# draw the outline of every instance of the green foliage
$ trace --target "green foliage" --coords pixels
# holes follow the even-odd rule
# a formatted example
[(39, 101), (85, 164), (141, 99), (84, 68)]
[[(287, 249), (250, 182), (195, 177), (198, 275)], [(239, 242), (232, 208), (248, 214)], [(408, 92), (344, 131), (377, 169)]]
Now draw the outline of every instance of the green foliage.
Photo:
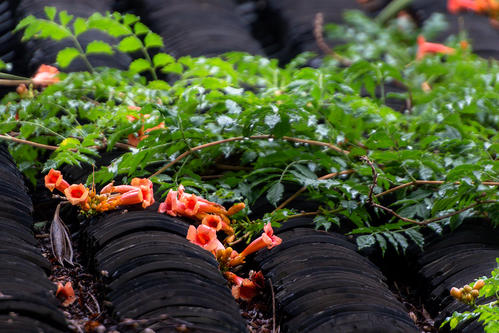
[[(72, 39), (75, 46), (60, 51), (56, 62), (67, 67), (74, 59), (96, 53), (130, 52), (135, 58), (127, 72), (106, 68), (60, 76), (62, 81), (24, 100), (13, 94), (6, 96), (0, 108), (0, 130), (18, 134), (19, 138), (58, 147), (55, 151), (11, 143), (11, 153), (32, 180), (37, 173), (66, 164), (77, 165), (99, 161), (105, 166), (96, 169), (95, 180), (100, 183), (150, 175), (167, 163), (175, 161), (164, 173), (153, 179), (161, 186), (157, 198), (170, 188), (182, 183), (191, 191), (222, 204), (245, 199), (250, 207), (260, 200), (266, 200), (276, 208), (292, 195), (285, 189), (306, 187), (305, 199), (319, 202), (319, 215), (314, 220), (318, 227), (327, 229), (346, 221), (360, 248), (377, 245), (383, 253), (390, 247), (403, 253), (411, 244), (422, 248), (424, 241), (419, 227), (378, 209), (370, 210), (369, 189), (373, 181), (371, 170), (359, 157), (366, 155), (375, 163), (378, 175), (374, 195), (414, 180), (425, 181), (373, 199), (407, 218), (421, 220), (462, 212), (429, 224), (430, 229), (440, 232), (444, 226), (456, 227), (468, 216), (498, 216), (497, 187), (482, 184), (487, 181), (499, 181), (498, 144), (499, 113), (498, 64), (463, 51), (443, 57), (436, 55), (415, 62), (416, 35), (421, 32), (428, 38), (442, 22), (437, 16), (421, 29), (396, 22), (385, 28), (358, 13), (346, 14), (347, 27), (330, 27), (330, 34), (353, 41), (335, 50), (344, 58), (353, 62), (349, 67), (338, 66), (338, 60), (326, 58), (318, 69), (304, 66), (313, 55), (304, 53), (283, 68), (275, 60), (236, 52), (213, 58), (173, 57), (160, 51), (164, 42), (132, 14), (94, 14), (89, 19), (75, 18), (49, 8), (46, 19), (27, 17), (19, 23), (17, 30), (24, 30), (24, 39), (37, 38)], [(294, 212), (278, 210), (255, 222), (240, 221), (238, 232), (259, 232), (266, 221), (281, 223)], [(83, 51), (77, 38), (89, 29), (97, 29), (117, 39), (114, 45), (99, 41), (91, 43)], [(161, 124), (165, 127), (148, 132), (136, 147), (126, 148), (128, 138)], [(389, 97), (408, 101), (406, 110), (398, 112), (385, 105)], [(226, 141), (196, 151), (176, 162), (179, 155), (195, 147), (220, 140)], [(384, 84), (401, 85), (402, 93), (387, 94)], [(170, 84), (157, 77), (164, 73), (175, 73), (177, 80)], [(102, 160), (110, 151), (123, 154), (111, 160)], [(334, 177), (319, 178), (326, 175), (347, 170), (353, 171)], [(342, 153), (340, 149), (328, 149), (327, 145), (334, 145), (351, 153)], [(431, 92), (422, 88), (423, 82), (431, 86)], [(457, 39), (450, 39), (450, 45), (457, 45)], [(141, 106), (139, 112), (128, 106)]]
[(491, 277), (488, 278), (484, 277), (481, 279), (485, 281), (485, 286), (480, 289), (480, 297), (492, 299), (494, 300), (484, 304), (475, 304), (472, 311), (468, 311), (460, 313), (459, 312), (455, 312), (442, 323), (441, 327), (447, 324), (450, 324), (451, 329), (455, 329), (461, 323), (471, 319), (477, 319), (484, 327), (485, 333), (494, 333), (499, 331), (499, 258), (496, 258), (498, 267), (491, 272)]

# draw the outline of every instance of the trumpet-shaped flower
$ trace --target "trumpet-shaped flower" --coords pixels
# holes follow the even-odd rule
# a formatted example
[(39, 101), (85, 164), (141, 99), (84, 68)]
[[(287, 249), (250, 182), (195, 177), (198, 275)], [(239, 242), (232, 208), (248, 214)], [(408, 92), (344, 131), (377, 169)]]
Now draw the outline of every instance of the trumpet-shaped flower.
[(230, 266), (235, 266), (243, 263), (246, 256), (266, 247), (270, 249), (282, 243), (282, 239), (278, 237), (273, 234), (273, 230), (270, 223), (269, 223), (264, 226), (264, 232), (261, 236), (254, 240), (237, 256), (230, 261)]
[(44, 177), (45, 183), (45, 187), (47, 187), (51, 192), (55, 189), (59, 190), (60, 192), (64, 192), (66, 188), (70, 187), (69, 186), (69, 182), (68, 184), (63, 178), (61, 172), (57, 170), (51, 169), (48, 174)]
[(196, 228), (191, 225), (188, 230), (186, 238), (192, 243), (198, 245), (206, 250), (216, 254), (216, 251), (220, 250), (224, 250), (224, 247), (218, 239), (217, 240), (216, 231), (208, 226), (201, 224)]
[(221, 216), (208, 214), (203, 218), (201, 223), (208, 226), (216, 231), (218, 231), (222, 229), (223, 222), (222, 221)]
[(42, 64), (38, 69), (34, 76), (32, 77), (31, 81), (36, 85), (46, 86), (59, 82), (59, 78), (57, 76), (59, 72), (58, 69), (52, 66)]
[(417, 40), (418, 44), (418, 49), (416, 59), (418, 60), (423, 59), (425, 55), (430, 54), (451, 54), (455, 52), (455, 49), (446, 46), (442, 44), (436, 43), (427, 42), (423, 36), (419, 36)]
[(455, 14), (462, 10), (466, 10), (477, 11), (477, 4), (475, 0), (448, 0), (447, 4), (447, 8), (450, 13)]
[(74, 184), (67, 187), (64, 191), (64, 193), (69, 202), (73, 205), (83, 205), (86, 201), (88, 197), (89, 191), (83, 184)]
[(57, 287), (56, 296), (57, 296), (63, 299), (63, 303), (61, 304), (65, 307), (67, 307), (72, 304), (73, 304), (76, 299), (76, 297), (71, 282), (67, 282), (63, 287), (62, 283), (58, 282)]
[(143, 202), (143, 197), (142, 192), (139, 188), (134, 188), (134, 189), (127, 192), (117, 197), (117, 204), (118, 206), (127, 205), (131, 205), (141, 203)]
[(226, 272), (225, 274), (228, 280), (234, 284), (231, 290), (232, 295), (236, 299), (240, 299), (249, 302), (257, 295), (259, 290), (259, 286), (255, 282), (250, 279), (240, 277), (235, 274), (231, 272)]
[(155, 203), (154, 196), (153, 185), (151, 181), (149, 179), (145, 178), (133, 178), (131, 182), (131, 185), (141, 190), (143, 198), (142, 205), (143, 208), (146, 208), (150, 206)]

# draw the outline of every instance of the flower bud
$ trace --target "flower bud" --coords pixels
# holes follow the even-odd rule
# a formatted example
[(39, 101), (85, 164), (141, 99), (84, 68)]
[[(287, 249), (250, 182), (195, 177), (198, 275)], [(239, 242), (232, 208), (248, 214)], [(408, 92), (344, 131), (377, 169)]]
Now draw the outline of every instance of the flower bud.
[(478, 290), (480, 290), (485, 284), (484, 280), (480, 279), (481, 280), (477, 280), (474, 285), (473, 289)]
[(477, 298), (479, 295), (479, 290), (473, 289), (471, 293), (471, 294), (473, 298)]
[(450, 295), (455, 298), (459, 300), (461, 298), (462, 294), (461, 290), (455, 287), (453, 287), (450, 291)]
[(471, 286), (467, 285), (463, 287), (466, 293), (470, 293), (472, 289)]

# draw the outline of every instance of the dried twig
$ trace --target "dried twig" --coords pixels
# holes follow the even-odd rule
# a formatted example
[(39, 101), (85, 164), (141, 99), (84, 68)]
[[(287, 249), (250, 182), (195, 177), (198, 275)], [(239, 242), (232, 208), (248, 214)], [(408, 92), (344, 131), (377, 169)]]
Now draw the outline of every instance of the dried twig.
[[(391, 214), (401, 220), (405, 222), (412, 223), (418, 225), (425, 225), (445, 219), (461, 213), (483, 204), (498, 203), (498, 200), (490, 200), (478, 201), (463, 208), (453, 212), (440, 216), (420, 221), (401, 216), (401, 215), (389, 208), (375, 202), (374, 201), (373, 190), (376, 185), (377, 187), (377, 180), (378, 174), (375, 168), (374, 164), (366, 155), (360, 158), (365, 162), (371, 167), (373, 178), (373, 182), (370, 186), (370, 188), (367, 202), (372, 206), (383, 210)], [(398, 189), (409, 186), (409, 185), (404, 184), (390, 190)], [(445, 182), (436, 181), (436, 184), (442, 184)], [(412, 182), (407, 184), (414, 183)]]
[(343, 154), (348, 155), (349, 151), (340, 148), (330, 143), (313, 140), (284, 136), (279, 138), (277, 138), (272, 135), (253, 135), (255, 136), (244, 137), (242, 136), (229, 138), (215, 141), (193, 147), (181, 154), (176, 158), (172, 161), (168, 163), (153, 174), (149, 178), (156, 176), (162, 173), (172, 166), (191, 154), (197, 151), (210, 147), (230, 142), (240, 141), (247, 140), (260, 140), (279, 139), (287, 141), (325, 147)]
[(272, 333), (275, 333), (276, 331), (276, 317), (275, 298), (275, 294), (272, 282), (269, 278), (268, 280), (271, 292), (272, 300)]

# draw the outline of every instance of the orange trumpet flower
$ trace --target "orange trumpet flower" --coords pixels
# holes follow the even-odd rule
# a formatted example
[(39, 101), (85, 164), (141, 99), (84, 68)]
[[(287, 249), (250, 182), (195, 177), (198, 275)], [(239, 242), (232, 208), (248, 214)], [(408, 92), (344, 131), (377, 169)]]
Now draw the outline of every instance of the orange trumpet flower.
[(63, 303), (61, 304), (65, 307), (67, 307), (72, 304), (73, 304), (76, 299), (76, 297), (71, 282), (67, 282), (63, 287), (62, 283), (58, 282), (57, 285), (57, 290), (55, 295), (58, 296), (63, 299)]
[(435, 43), (427, 42), (423, 36), (418, 36), (417, 42), (418, 44), (418, 49), (416, 58), (417, 60), (421, 60), (425, 55), (430, 54), (451, 54), (455, 52), (456, 51), (452, 48), (439, 43)]
[(89, 191), (83, 184), (74, 184), (67, 187), (64, 191), (64, 193), (69, 202), (73, 205), (80, 205), (85, 203), (88, 197)]
[(69, 187), (69, 183), (68, 183), (64, 180), (60, 171), (52, 169), (50, 169), (49, 173), (44, 177), (45, 183), (45, 187), (47, 187), (51, 192), (55, 189), (59, 190), (60, 192), (64, 192), (65, 189)]

